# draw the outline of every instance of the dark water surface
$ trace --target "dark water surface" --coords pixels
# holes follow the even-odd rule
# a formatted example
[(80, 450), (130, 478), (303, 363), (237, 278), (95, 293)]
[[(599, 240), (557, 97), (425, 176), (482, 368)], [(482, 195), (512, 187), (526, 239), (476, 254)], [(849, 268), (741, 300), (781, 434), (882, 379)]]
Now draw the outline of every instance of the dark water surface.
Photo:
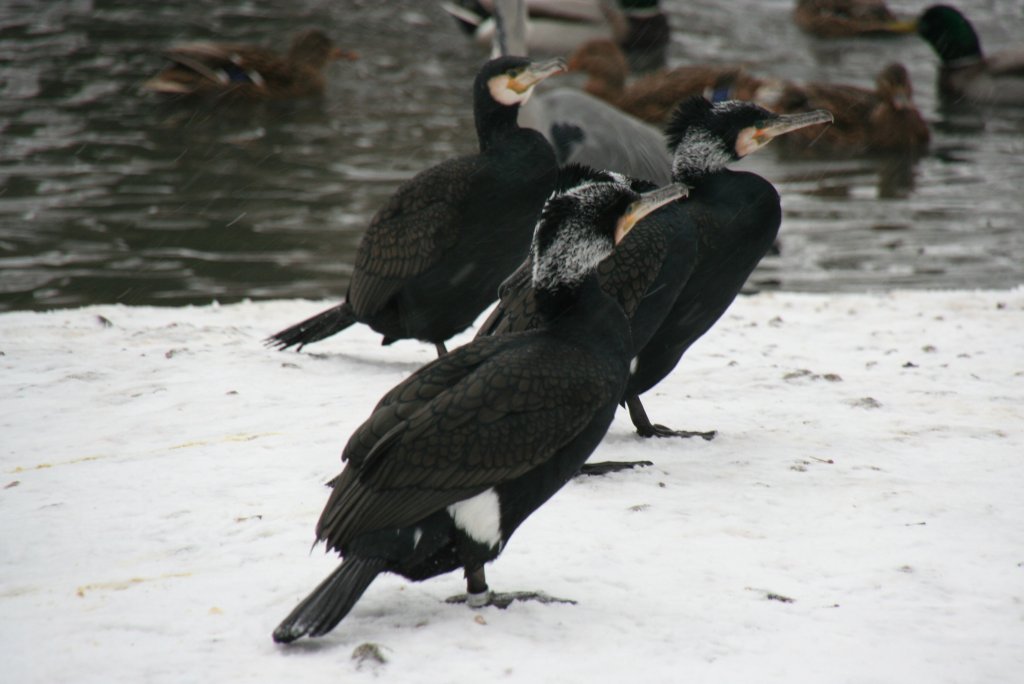
[[(434, 1), (196, 0), (179, 2), (76, 0), (49, 3), (0, 1), (0, 310), (48, 308), (92, 303), (175, 304), (260, 298), (339, 298), (345, 291), (355, 247), (368, 220), (398, 183), (433, 163), (475, 149), (468, 87), (485, 52), (464, 37)], [(746, 61), (757, 74), (870, 85), (884, 63), (901, 60), (912, 73), (918, 105), (933, 127), (933, 149), (922, 160), (884, 159), (787, 160), (770, 148), (742, 164), (776, 182), (785, 203), (780, 255), (767, 258), (753, 278), (757, 285), (791, 290), (858, 291), (903, 287), (946, 288), (1004, 288), (1024, 283), (1024, 109), (945, 111), (934, 96), (935, 56), (918, 37), (823, 42), (804, 36), (790, 23), (790, 0), (717, 2), (663, 0), (675, 30), (670, 62)], [(294, 29), (321, 25), (341, 46), (360, 52), (361, 60), (332, 65), (324, 101), (230, 111), (171, 106), (138, 92), (139, 85), (162, 66), (159, 49), (175, 41), (219, 38), (284, 46)], [(989, 51), (1024, 42), (1024, 1), (962, 2)], [(925, 3), (896, 5), (912, 13)]]

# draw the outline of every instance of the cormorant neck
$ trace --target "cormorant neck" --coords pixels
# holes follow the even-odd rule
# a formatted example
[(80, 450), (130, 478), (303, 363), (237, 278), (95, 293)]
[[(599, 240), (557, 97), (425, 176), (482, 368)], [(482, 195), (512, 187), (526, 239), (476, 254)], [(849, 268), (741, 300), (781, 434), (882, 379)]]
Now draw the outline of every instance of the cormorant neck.
[(672, 177), (674, 182), (690, 185), (709, 175), (722, 170), (736, 159), (724, 146), (720, 138), (705, 130), (696, 129), (687, 133), (677, 147), (673, 160)]
[(553, 287), (536, 288), (534, 292), (535, 298), (539, 312), (548, 320), (555, 319), (571, 308), (580, 298), (586, 278), (584, 281), (570, 284), (561, 283)]
[(570, 283), (562, 281), (552, 286), (534, 286), (534, 296), (537, 306), (537, 311), (549, 322), (565, 317), (581, 307), (585, 309), (590, 307), (587, 303), (581, 304), (583, 300), (592, 298), (609, 299), (602, 289), (596, 271), (591, 271), (578, 280)]
[(504, 137), (520, 129), (517, 121), (519, 107), (502, 105), (496, 102), (488, 96), (483, 96), (484, 101), (478, 102), (475, 108), (475, 122), (480, 152), (486, 152)]

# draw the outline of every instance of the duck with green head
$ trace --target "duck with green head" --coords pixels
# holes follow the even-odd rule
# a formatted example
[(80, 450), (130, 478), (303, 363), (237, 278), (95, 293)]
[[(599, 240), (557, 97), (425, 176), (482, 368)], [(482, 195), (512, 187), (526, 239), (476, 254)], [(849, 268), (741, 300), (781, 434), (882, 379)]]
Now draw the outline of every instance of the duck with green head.
[(934, 5), (924, 10), (917, 23), (917, 31), (934, 49), (941, 60), (938, 81), (939, 91), (948, 98), (983, 104), (1024, 104), (1024, 49), (1017, 48), (987, 55), (982, 50), (980, 39), (971, 24), (958, 9), (947, 5)]

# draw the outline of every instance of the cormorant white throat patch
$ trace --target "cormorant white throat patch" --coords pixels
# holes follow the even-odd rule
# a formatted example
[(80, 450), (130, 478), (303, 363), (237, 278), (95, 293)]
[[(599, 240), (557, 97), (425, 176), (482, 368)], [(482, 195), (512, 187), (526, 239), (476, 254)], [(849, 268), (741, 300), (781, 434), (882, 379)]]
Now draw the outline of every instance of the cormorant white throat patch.
[(559, 284), (573, 284), (581, 281), (599, 262), (610, 254), (614, 246), (611, 236), (603, 238), (595, 234), (591, 224), (598, 219), (602, 209), (603, 199), (622, 190), (621, 184), (602, 182), (586, 182), (563, 192), (562, 196), (574, 197), (578, 202), (576, 214), (564, 224), (556, 237), (543, 254), (534, 254), (532, 275), (534, 287), (551, 289)]
[(685, 137), (681, 140), (673, 159), (673, 178), (683, 180), (700, 176), (720, 170), (737, 159), (726, 147), (721, 139), (703, 127), (695, 127), (686, 133)]
[(491, 78), (487, 83), (489, 91), (494, 100), (503, 105), (508, 106), (512, 106), (525, 104), (534, 90), (532, 85), (526, 88), (525, 91), (518, 92), (513, 86), (513, 79), (506, 74), (501, 74)]
[(473, 540), (493, 548), (501, 544), (500, 513), (499, 499), (495, 490), (491, 488), (473, 497), (448, 506), (447, 510), (453, 519), (456, 526), (467, 534)]

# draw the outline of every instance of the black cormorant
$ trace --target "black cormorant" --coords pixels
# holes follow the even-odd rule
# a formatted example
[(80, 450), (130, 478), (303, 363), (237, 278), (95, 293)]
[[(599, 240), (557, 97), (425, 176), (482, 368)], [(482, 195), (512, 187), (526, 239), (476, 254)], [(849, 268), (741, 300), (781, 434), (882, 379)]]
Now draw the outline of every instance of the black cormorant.
[(469, 596), (477, 606), (490, 601), (483, 565), (497, 557), (516, 528), (578, 471), (608, 429), (628, 375), (630, 326), (620, 306), (602, 291), (592, 270), (642, 215), (686, 192), (681, 186), (668, 186), (642, 197), (622, 183), (594, 183), (555, 195), (546, 203), (532, 242), (532, 279), (542, 323), (529, 332), (478, 339), (424, 366), (385, 395), (369, 417), (354, 433), (343, 452), (346, 467), (333, 482), (333, 490), (317, 525), (317, 538), (345, 557), (341, 565), (279, 624), (272, 637), (279, 642), (328, 633), (348, 612), (378, 573), (391, 571), (414, 581), (464, 568)]
[(625, 400), (632, 419), (640, 434), (647, 436), (690, 436), (689, 432), (678, 432), (650, 422), (639, 396), (656, 385), (673, 370), (687, 349), (713, 326), (731, 304), (751, 273), (773, 244), (781, 223), (780, 197), (772, 184), (757, 174), (728, 170), (727, 165), (747, 156), (780, 135), (815, 124), (832, 122), (832, 115), (824, 110), (785, 115), (776, 114), (750, 102), (730, 101), (712, 104), (700, 96), (681, 102), (667, 128), (670, 147), (674, 148), (673, 180), (690, 186), (690, 195), (682, 206), (699, 230), (698, 258), (693, 270), (671, 308), (633, 360)]
[[(678, 431), (651, 423), (639, 397), (671, 372), (688, 347), (716, 322), (739, 292), (744, 282), (774, 241), (782, 218), (778, 194), (769, 182), (753, 173), (729, 171), (725, 166), (749, 154), (784, 132), (831, 120), (831, 114), (822, 111), (793, 115), (777, 115), (749, 102), (729, 101), (713, 105), (700, 96), (680, 103), (668, 127), (669, 145), (674, 151), (673, 180), (690, 186), (689, 198), (662, 209), (643, 221), (598, 268), (603, 288), (629, 312), (633, 336), (633, 358), (629, 381), (622, 399), (640, 436), (702, 436), (709, 440), (714, 433)], [(530, 266), (524, 265), (500, 286), (500, 304), (481, 326), (478, 337), (529, 329), (540, 321), (525, 276)], [(565, 183), (587, 182), (590, 176), (573, 172)]]
[(358, 248), (346, 301), (269, 337), (267, 343), (280, 349), (317, 342), (361, 321), (384, 336), (384, 345), (406, 337), (434, 343), (441, 356), (446, 340), (465, 329), (495, 299), (497, 286), (527, 256), (532, 228), (557, 179), (557, 164), (551, 147), (537, 131), (517, 126), (517, 112), (539, 81), (565, 69), (561, 59), (532, 63), (524, 57), (501, 57), (487, 62), (475, 77), (473, 99), (480, 153), (443, 162), (421, 173), (400, 186), (373, 218)]

